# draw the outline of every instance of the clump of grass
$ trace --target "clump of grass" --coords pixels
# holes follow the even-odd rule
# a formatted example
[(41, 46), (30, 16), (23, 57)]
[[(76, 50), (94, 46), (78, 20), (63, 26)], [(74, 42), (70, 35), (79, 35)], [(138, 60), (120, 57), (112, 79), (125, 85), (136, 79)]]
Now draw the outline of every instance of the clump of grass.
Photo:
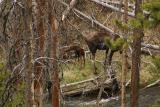
[(160, 56), (155, 56), (157, 57), (153, 57), (151, 61), (152, 61), (152, 66), (150, 67), (151, 75), (156, 79), (160, 78)]
[(142, 64), (140, 75), (140, 83), (143, 84), (149, 84), (160, 78), (160, 57), (155, 57), (153, 58), (149, 56), (143, 56), (142, 58), (142, 62), (141, 66)]
[[(93, 65), (91, 61), (87, 59), (86, 63), (84, 68), (79, 68), (81, 67), (77, 64), (78, 65), (72, 64), (68, 64), (68, 68), (64, 67), (63, 70), (64, 68), (64, 81), (62, 82), (69, 83), (76, 82), (91, 78), (95, 77), (96, 76), (93, 72), (94, 68), (93, 70)], [(98, 72), (97, 76), (103, 69), (103, 68), (102, 64), (101, 64), (97, 62), (96, 65), (97, 69), (98, 67), (97, 74)]]
[(160, 103), (160, 96), (154, 103), (152, 106), (153, 107), (159, 107)]

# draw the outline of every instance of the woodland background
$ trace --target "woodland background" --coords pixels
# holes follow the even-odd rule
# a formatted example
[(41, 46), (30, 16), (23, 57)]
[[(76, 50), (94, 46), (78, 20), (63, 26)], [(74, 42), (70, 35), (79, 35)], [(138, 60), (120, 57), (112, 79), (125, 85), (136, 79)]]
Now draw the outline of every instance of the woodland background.
[[(115, 73), (115, 78), (117, 79), (120, 89), (118, 93), (122, 100), (119, 102), (122, 107), (129, 106), (129, 104), (133, 107), (138, 107), (138, 90), (150, 86), (155, 86), (159, 85), (160, 71), (160, 25), (159, 27), (160, 19), (160, 0), (114, 0), (108, 1), (102, 0), (1, 0), (0, 3), (0, 107), (33, 107), (31, 106), (42, 107), (52, 106), (54, 107), (65, 106), (65, 97), (59, 85), (63, 85), (85, 80), (102, 75), (109, 75), (104, 71), (108, 71), (110, 65)], [(83, 36), (95, 31), (100, 32), (105, 31), (112, 35), (117, 34), (121, 36), (124, 40), (127, 38), (126, 42), (123, 45), (123, 55), (116, 51), (113, 56), (112, 63), (105, 68), (104, 62), (106, 61), (105, 51), (99, 50), (96, 53), (96, 59), (95, 63), (97, 68), (97, 74), (93, 73), (94, 70), (92, 56), (85, 40)], [(75, 45), (81, 47), (85, 53), (85, 65), (84, 67), (82, 58), (75, 55), (75, 49), (65, 53), (65, 47)], [(151, 91), (155, 91), (156, 99), (152, 100), (149, 100), (150, 106), (159, 107), (160, 103), (159, 104), (160, 97), (158, 87), (148, 92), (143, 92), (152, 98)], [(109, 44), (110, 51), (120, 43), (118, 42), (114, 42), (110, 40)], [(125, 94), (131, 92), (131, 103), (128, 103), (129, 99)], [(96, 107), (99, 106), (100, 97), (97, 97)], [(139, 105), (143, 107), (143, 102), (139, 102)], [(115, 106), (117, 105), (111, 103), (110, 106)], [(66, 18), (62, 21), (63, 15)], [(74, 4), (75, 1), (78, 2)], [(103, 4), (98, 4), (99, 2)], [(127, 15), (127, 10), (129, 15)]]

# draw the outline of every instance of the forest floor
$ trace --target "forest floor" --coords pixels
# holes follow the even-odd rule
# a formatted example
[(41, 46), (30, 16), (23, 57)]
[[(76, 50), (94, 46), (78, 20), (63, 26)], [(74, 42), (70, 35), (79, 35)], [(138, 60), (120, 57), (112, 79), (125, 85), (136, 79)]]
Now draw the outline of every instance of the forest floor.
[[(155, 86), (144, 89), (141, 89), (139, 93), (139, 107), (160, 107), (160, 84), (159, 86)], [(87, 98), (83, 97), (84, 98), (80, 97), (73, 97), (69, 99), (63, 101), (64, 105), (63, 103), (62, 107), (97, 107), (96, 104), (96, 97), (92, 98), (86, 97)], [(106, 99), (107, 98), (102, 98), (100, 102), (100, 107), (120, 107), (120, 100), (118, 96), (117, 97), (113, 97)], [(125, 107), (130, 107), (130, 96), (128, 92), (127, 97), (127, 103), (126, 101), (127, 106)], [(46, 107), (51, 107), (51, 104), (49, 103), (44, 106)]]
[[(160, 86), (153, 86), (155, 87), (151, 87), (146, 89), (141, 89), (139, 93), (140, 93), (139, 98), (139, 107), (160, 107)], [(91, 101), (87, 100), (89, 101), (85, 101), (74, 98), (74, 100), (66, 101), (66, 105), (63, 107), (96, 107), (96, 99), (93, 100), (93, 98)], [(119, 97), (113, 97), (111, 98), (105, 99), (101, 99), (100, 104), (101, 106), (99, 107), (120, 107), (120, 101)], [(131, 95), (127, 94), (127, 103), (126, 101), (127, 107), (130, 107), (130, 96)]]

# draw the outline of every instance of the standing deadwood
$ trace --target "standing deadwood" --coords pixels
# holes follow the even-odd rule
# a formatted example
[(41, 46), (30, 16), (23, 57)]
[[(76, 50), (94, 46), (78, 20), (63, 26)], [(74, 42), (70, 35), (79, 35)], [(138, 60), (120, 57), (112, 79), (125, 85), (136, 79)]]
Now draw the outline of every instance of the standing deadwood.
[[(126, 86), (125, 85), (126, 81), (126, 77), (128, 70), (128, 64), (127, 57), (128, 59), (127, 50), (127, 45), (125, 44), (123, 49), (122, 58), (123, 63), (122, 67), (121, 82), (122, 87), (121, 90), (121, 107), (126, 107)], [(124, 0), (125, 4), (124, 10), (125, 14), (124, 15), (124, 19), (125, 23), (127, 23), (128, 17), (127, 18), (128, 14), (127, 16), (128, 8), (128, 0)], [(127, 31), (124, 31), (126, 35), (124, 35), (125, 37), (124, 36), (125, 41), (127, 41), (127, 37), (128, 35)]]
[(32, 107), (32, 94), (31, 90), (32, 78), (31, 61), (31, 57), (30, 53), (31, 49), (30, 40), (31, 34), (29, 25), (30, 23), (30, 12), (31, 4), (31, 0), (24, 0), (23, 4), (24, 3), (23, 15), (24, 27), (25, 31), (24, 29), (24, 37), (23, 35), (24, 41), (24, 60), (23, 65), (24, 63), (23, 67), (24, 65), (25, 78), (26, 88), (25, 92), (26, 90), (25, 95), (25, 107)]
[[(43, 22), (40, 15), (42, 15), (41, 8), (42, 8), (39, 2), (39, 4), (38, 3), (36, 0), (32, 0), (32, 13), (33, 21), (32, 19), (33, 24), (31, 25), (33, 25), (32, 29), (34, 30), (32, 30), (33, 36), (33, 56), (34, 60), (39, 57), (42, 56), (43, 56), (43, 51), (44, 37)], [(41, 64), (38, 63), (40, 62), (35, 62), (33, 67), (34, 71), (35, 78), (34, 82), (32, 86), (33, 86), (34, 97), (35, 103), (34, 101), (35, 106), (39, 107), (43, 107), (43, 84), (42, 80), (43, 74), (43, 69)], [(40, 2), (43, 2), (41, 1), (43, 0), (39, 1)]]
[[(51, 25), (52, 35), (52, 53), (53, 63), (52, 61), (53, 67), (53, 71), (51, 76), (52, 80), (52, 107), (60, 107), (60, 86), (59, 75), (58, 66), (57, 55), (58, 35), (57, 36), (58, 32), (58, 23), (56, 19), (56, 15), (57, 15), (55, 11), (58, 9), (58, 6), (55, 7), (53, 6), (57, 5), (57, 1), (56, 0), (52, 0), (49, 2), (48, 0), (48, 6), (49, 12), (48, 10), (49, 20), (49, 24)], [(53, 8), (54, 7), (54, 10)]]
[[(39, 43), (39, 47), (38, 45), (39, 51), (39, 55), (36, 57), (43, 56), (44, 56), (44, 39), (45, 41), (44, 32), (44, 25), (43, 21), (44, 11), (45, 0), (36, 0), (37, 2), (37, 12), (38, 10), (37, 19), (37, 32), (39, 36), (37, 39), (39, 40), (37, 40)], [(43, 76), (44, 78), (43, 71), (44, 71), (41, 64), (37, 63), (35, 63), (36, 65), (35, 64), (36, 69), (35, 76), (35, 86), (34, 84), (35, 92), (35, 98), (36, 102), (38, 105), (38, 107), (43, 107)], [(43, 63), (42, 59), (40, 62)]]
[[(46, 37), (45, 42), (45, 49), (44, 56), (49, 58), (50, 56), (51, 58), (51, 50), (50, 52), (51, 48), (51, 41), (52, 43), (51, 37), (52, 33), (51, 24), (49, 21), (48, 15), (49, 17), (48, 11), (49, 11), (48, 7), (48, 3), (45, 4), (45, 9), (46, 11), (44, 13), (44, 17), (45, 21), (44, 25), (44, 29)], [(46, 85), (45, 90), (46, 88), (49, 94), (49, 99), (51, 99), (51, 88), (52, 84), (50, 74), (51, 70), (51, 66), (49, 65), (51, 65), (51, 61), (48, 59), (45, 60), (46, 66), (44, 73), (44, 79), (45, 79), (44, 83), (45, 87)]]
[[(141, 43), (144, 35), (143, 30), (142, 28), (135, 28), (133, 32), (133, 37), (134, 35), (132, 47), (133, 48), (132, 57), (132, 68), (131, 72), (132, 70), (131, 77), (131, 107), (138, 107), (138, 102), (139, 86), (139, 78), (140, 74), (139, 76), (140, 64), (141, 48)], [(135, 14), (137, 19), (137, 14), (142, 13), (141, 7), (142, 3), (142, 0), (135, 0)]]

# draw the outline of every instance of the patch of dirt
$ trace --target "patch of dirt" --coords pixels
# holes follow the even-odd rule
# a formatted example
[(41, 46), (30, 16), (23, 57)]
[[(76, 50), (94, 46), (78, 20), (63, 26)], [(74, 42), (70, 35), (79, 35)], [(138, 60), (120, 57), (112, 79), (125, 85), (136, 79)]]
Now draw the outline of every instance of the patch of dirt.
[[(139, 107), (152, 107), (152, 106), (158, 98), (159, 100), (160, 98), (160, 86), (154, 86), (156, 87), (152, 87), (145, 89), (140, 90), (139, 103)], [(103, 102), (102, 107), (119, 107), (120, 105), (120, 101), (119, 99), (117, 100), (112, 100), (106, 103), (104, 103)], [(128, 94), (127, 99), (127, 107), (130, 107), (130, 101), (129, 103), (130, 99), (130, 97)], [(160, 107), (160, 105), (159, 105), (155, 107)]]

